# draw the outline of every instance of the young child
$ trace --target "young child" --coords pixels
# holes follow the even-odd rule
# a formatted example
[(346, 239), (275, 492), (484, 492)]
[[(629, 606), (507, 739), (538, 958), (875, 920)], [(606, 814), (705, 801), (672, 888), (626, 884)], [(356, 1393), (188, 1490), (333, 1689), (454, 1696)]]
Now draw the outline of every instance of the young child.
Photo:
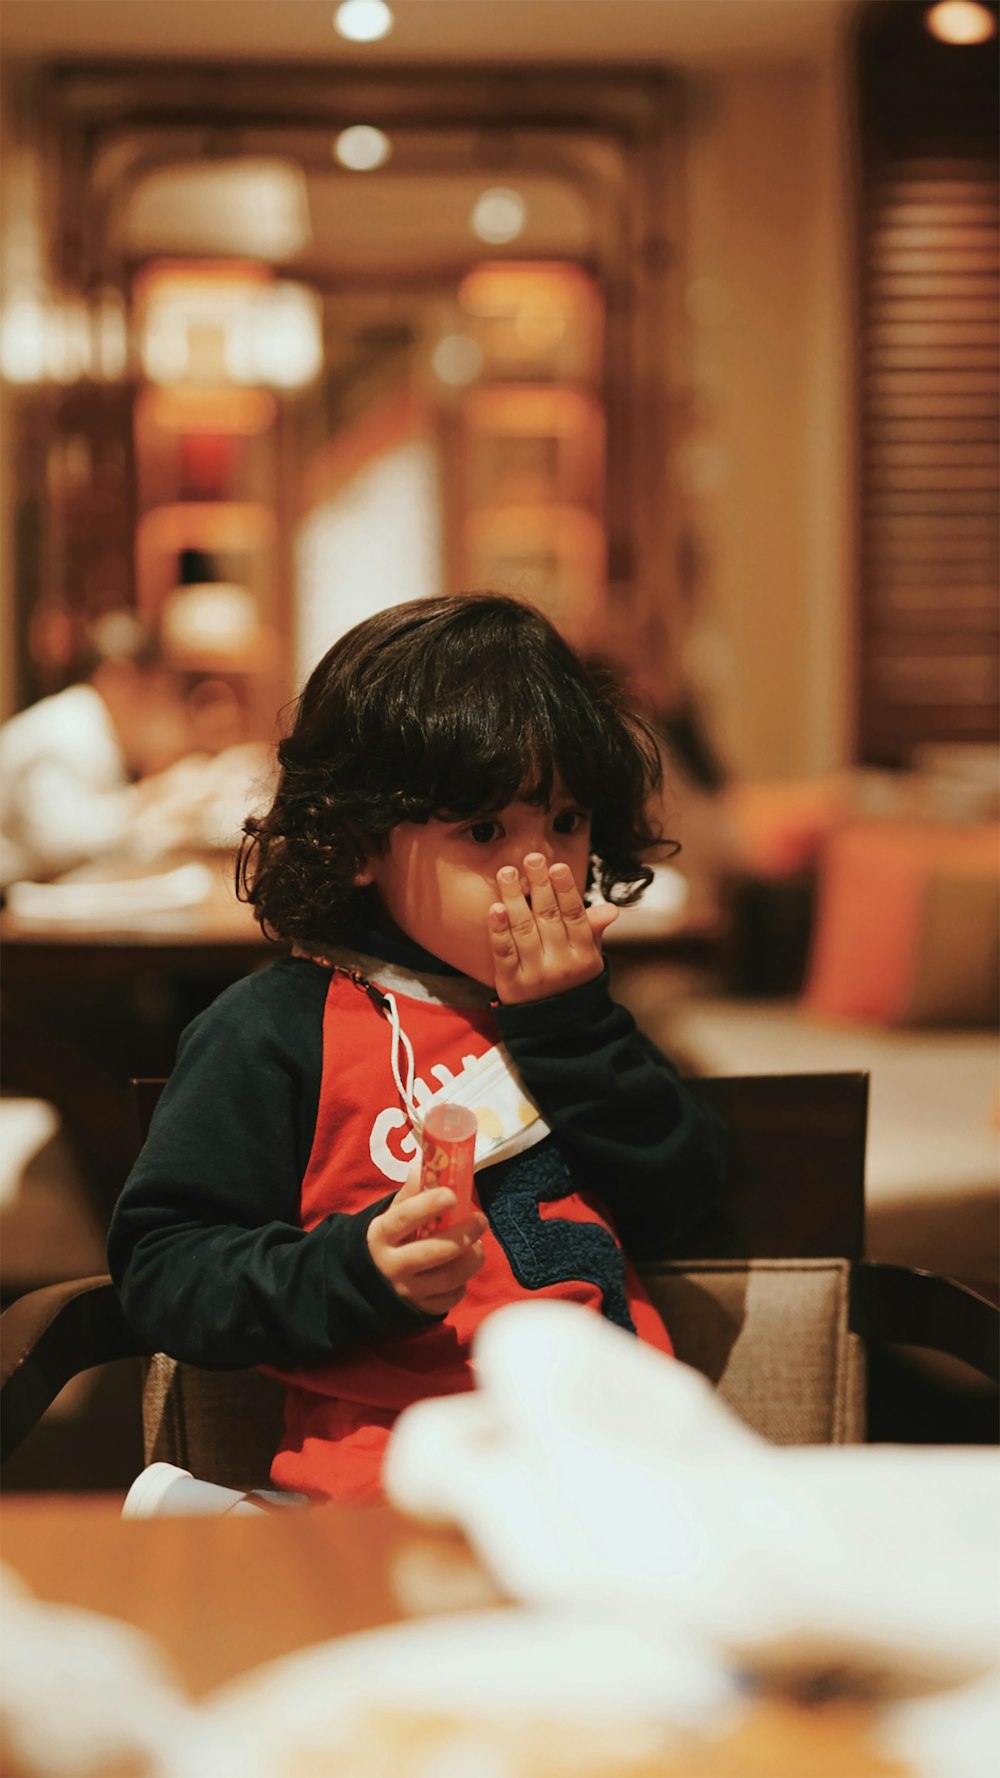
[[(600, 942), (615, 909), (585, 905), (594, 878), (608, 900), (634, 901), (652, 875), (639, 859), (657, 840), (645, 813), (660, 767), (653, 734), (624, 708), (610, 676), (590, 674), (540, 613), (508, 597), (481, 594), (416, 601), (365, 620), (332, 647), (310, 677), (279, 755), (281, 774), (271, 810), (247, 823), (238, 880), (264, 929), (291, 944), (292, 953), (231, 987), (183, 1033), (176, 1066), (112, 1221), (109, 1260), (128, 1318), (158, 1349), (208, 1368), (260, 1366), (286, 1385), (285, 1434), (271, 1471), (275, 1485), (319, 1497), (376, 1498), (384, 1449), (397, 1414), (414, 1399), (472, 1388), (470, 1345), (478, 1324), (499, 1305), (540, 1294), (580, 1302), (668, 1353), (671, 1343), (621, 1247), (662, 1251), (712, 1205), (720, 1172), (719, 1133), (665, 1059), (609, 995)], [(455, 1198), (446, 1188), (420, 1189), (421, 1114), (437, 1099), (469, 1105), (479, 1117), (474, 1208), (448, 1225)]]

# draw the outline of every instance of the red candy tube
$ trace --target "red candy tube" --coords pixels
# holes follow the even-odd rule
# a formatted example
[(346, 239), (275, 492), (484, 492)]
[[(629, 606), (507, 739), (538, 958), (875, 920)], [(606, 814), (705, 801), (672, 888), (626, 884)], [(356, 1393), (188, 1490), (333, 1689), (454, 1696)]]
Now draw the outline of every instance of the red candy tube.
[(430, 1108), (423, 1123), (421, 1188), (446, 1187), (454, 1192), (457, 1200), (456, 1208), (435, 1219), (435, 1227), (446, 1227), (466, 1217), (471, 1209), (475, 1143), (478, 1126), (475, 1113), (462, 1106), (444, 1103)]

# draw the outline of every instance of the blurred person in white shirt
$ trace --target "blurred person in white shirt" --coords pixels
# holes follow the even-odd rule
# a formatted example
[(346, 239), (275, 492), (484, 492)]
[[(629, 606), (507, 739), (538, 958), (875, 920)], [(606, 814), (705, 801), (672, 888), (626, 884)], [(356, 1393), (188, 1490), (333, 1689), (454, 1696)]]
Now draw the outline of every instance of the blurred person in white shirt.
[[(132, 613), (121, 609), (97, 620), (89, 633), (93, 663), (86, 679), (19, 712), (0, 729), (0, 889), (20, 880), (48, 880), (106, 853), (129, 853), (130, 834), (136, 834), (158, 778), (197, 745), (183, 677), (164, 663), (150, 634)], [(149, 832), (138, 850), (148, 856)]]

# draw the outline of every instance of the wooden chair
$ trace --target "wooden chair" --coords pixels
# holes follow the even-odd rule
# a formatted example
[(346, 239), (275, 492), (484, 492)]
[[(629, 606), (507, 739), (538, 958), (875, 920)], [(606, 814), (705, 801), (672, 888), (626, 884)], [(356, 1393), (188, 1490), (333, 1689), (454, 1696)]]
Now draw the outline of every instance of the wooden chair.
[[(733, 1409), (762, 1435), (777, 1443), (856, 1443), (866, 1436), (866, 1351), (869, 1344), (896, 1341), (955, 1356), (997, 1381), (1000, 1317), (992, 1304), (949, 1279), (863, 1260), (864, 1171), (868, 1078), (862, 1074), (700, 1079), (689, 1084), (725, 1120), (730, 1136), (729, 1177), (722, 1205), (681, 1254), (643, 1257), (639, 1271), (671, 1331), (678, 1357), (707, 1374)], [(101, 1276), (31, 1292), (2, 1315), (2, 1411), (5, 1454), (11, 1453), (70, 1377), (91, 1366), (136, 1355), (145, 1365), (143, 1412), (146, 1461), (168, 1460), (207, 1480), (241, 1488), (263, 1485), (280, 1432), (282, 1391), (255, 1371), (209, 1372), (151, 1353), (125, 1320), (109, 1278)], [(135, 1084), (143, 1136), (164, 1083), (138, 1080)]]

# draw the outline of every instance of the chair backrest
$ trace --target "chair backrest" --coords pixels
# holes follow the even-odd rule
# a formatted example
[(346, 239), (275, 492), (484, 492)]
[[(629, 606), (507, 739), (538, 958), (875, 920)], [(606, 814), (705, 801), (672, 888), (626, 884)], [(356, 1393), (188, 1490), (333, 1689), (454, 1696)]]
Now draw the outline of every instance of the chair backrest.
[(864, 1252), (865, 1177), (869, 1076), (862, 1072), (691, 1079), (685, 1084), (720, 1116), (729, 1133), (728, 1177), (719, 1209), (681, 1245), (680, 1258), (860, 1258)]
[[(749, 1258), (861, 1257), (864, 1251), (865, 1173), (869, 1076), (863, 1071), (691, 1079), (685, 1084), (720, 1117), (729, 1134), (728, 1177), (717, 1213), (698, 1227), (670, 1257), (697, 1258)], [(133, 1080), (140, 1136), (143, 1143), (165, 1081), (159, 1077)]]
[[(747, 1424), (775, 1443), (852, 1442), (864, 1437), (864, 1353), (848, 1326), (850, 1263), (862, 1252), (868, 1078), (864, 1073), (695, 1080), (688, 1084), (721, 1116), (730, 1134), (729, 1180), (719, 1210), (676, 1257), (647, 1261), (639, 1271), (672, 1336), (678, 1357), (702, 1371)], [(148, 1364), (144, 1401), (145, 1458), (175, 1462), (205, 1479), (240, 1488), (264, 1485), (282, 1427), (282, 1389), (255, 1371), (209, 1372), (156, 1355)], [(144, 1139), (163, 1081), (135, 1082), (141, 1134)]]

